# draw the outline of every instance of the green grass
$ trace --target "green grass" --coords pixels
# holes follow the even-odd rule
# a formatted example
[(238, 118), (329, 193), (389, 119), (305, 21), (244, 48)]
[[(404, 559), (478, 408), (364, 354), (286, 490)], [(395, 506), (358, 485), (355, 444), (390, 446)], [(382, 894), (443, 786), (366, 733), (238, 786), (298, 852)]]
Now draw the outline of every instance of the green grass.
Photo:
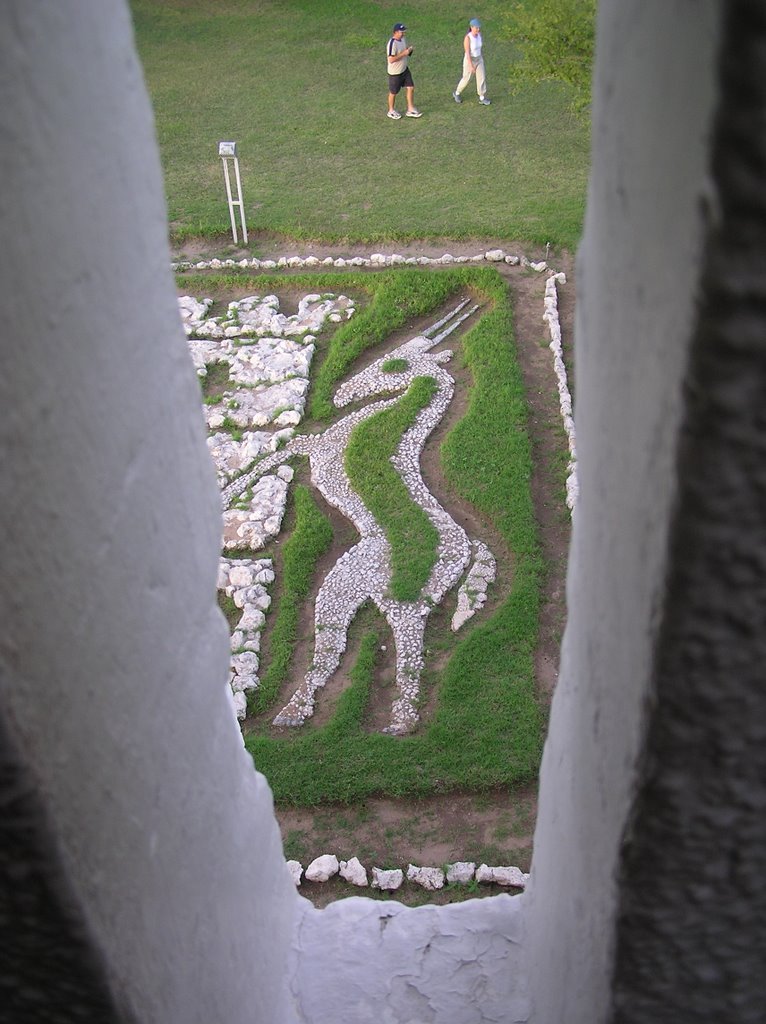
[[(354, 286), (375, 289), (372, 299), (362, 312), (341, 326), (334, 334), (326, 357), (321, 363), (312, 386), (310, 415), (316, 419), (329, 420), (335, 412), (331, 397), (336, 384), (347, 372), (361, 353), (384, 340), (391, 332), (402, 327), (412, 318), (426, 314), (440, 305), (459, 285), (453, 273), (430, 273), (408, 268), (401, 268), (395, 271), (373, 276), (357, 275)], [(336, 283), (336, 287), (352, 287)]]
[(330, 522), (319, 509), (309, 489), (298, 484), (294, 490), (295, 526), (282, 551), (282, 592), (265, 653), (268, 657), (268, 667), (261, 677), (259, 686), (250, 699), (249, 710), (255, 713), (262, 712), (272, 705), (287, 675), (295, 645), (299, 613), (308, 593), (318, 560), (332, 543), (332, 528)]
[[(533, 654), (538, 632), (539, 591), (543, 567), (536, 536), (530, 488), (531, 462), (529, 437), (526, 428), (527, 408), (513, 340), (513, 319), (507, 287), (495, 269), (459, 268), (436, 273), (415, 270), (366, 276), (366, 288), (387, 289), (398, 317), (404, 308), (425, 311), (467, 287), (489, 308), (478, 324), (463, 337), (464, 361), (474, 380), (467, 411), (442, 446), (444, 470), (455, 491), (473, 503), (481, 515), (493, 521), (513, 556), (512, 592), (491, 617), (479, 617), (457, 643), (439, 682), (435, 713), (420, 733), (402, 739), (365, 731), (365, 719), (381, 636), (369, 631), (363, 639), (349, 688), (339, 698), (334, 715), (328, 724), (285, 738), (251, 734), (245, 740), (258, 768), (268, 777), (277, 802), (301, 805), (360, 800), (377, 793), (392, 796), (421, 795), (458, 789), (481, 789), (531, 780), (536, 774), (541, 746), (542, 717), (535, 693)], [(348, 324), (334, 333), (323, 366), (326, 394), (349, 367), (337, 352), (345, 337), (359, 355), (370, 336), (347, 331)], [(378, 315), (376, 294), (358, 317), (374, 324)], [(356, 275), (335, 276), (335, 289), (354, 290)], [(314, 276), (315, 289), (325, 285)], [(295, 561), (304, 561), (298, 548)]]
[(351, 434), (345, 457), (345, 467), (351, 484), (383, 529), (391, 547), (392, 575), (390, 587), (391, 595), (397, 600), (414, 602), (418, 599), (435, 563), (439, 536), (425, 511), (413, 501), (403, 481), (390, 462), (404, 433), (413, 423), (419, 411), (427, 406), (437, 389), (437, 383), (430, 376), (415, 379), (406, 393), (393, 407), (379, 412), (357, 426)]
[(385, 361), (381, 366), (382, 373), (400, 373), (406, 371), (409, 365), (407, 360), (402, 358), (393, 358)]
[[(257, 255), (258, 231), (277, 232), (297, 239), (366, 242), (420, 238), (503, 238), (573, 248), (581, 232), (589, 154), (588, 127), (569, 112), (570, 91), (552, 83), (531, 86), (512, 96), (508, 70), (518, 55), (511, 40), (505, 37), (507, 2), (484, 0), (481, 10), (491, 107), (479, 107), (472, 84), (458, 107), (450, 96), (461, 73), (462, 40), (471, 11), (455, 0), (421, 0), (394, 6), (370, 0), (131, 0), (137, 43), (154, 109), (167, 193), (171, 228), (177, 238), (230, 231), (218, 142), (229, 138), (238, 141), (247, 217)], [(408, 41), (416, 47), (411, 63), (422, 119), (393, 122), (386, 118), (385, 44), (397, 17), (409, 24)]]

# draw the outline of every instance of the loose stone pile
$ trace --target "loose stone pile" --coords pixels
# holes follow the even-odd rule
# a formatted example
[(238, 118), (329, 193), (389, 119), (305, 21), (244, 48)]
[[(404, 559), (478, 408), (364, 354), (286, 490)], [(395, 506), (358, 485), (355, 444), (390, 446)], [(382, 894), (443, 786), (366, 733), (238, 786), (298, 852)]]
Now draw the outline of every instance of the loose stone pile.
[(496, 576), (496, 562), (489, 548), (481, 541), (473, 541), (474, 561), (466, 578), (460, 587), (458, 593), (457, 606), (451, 621), (451, 631), (456, 631), (485, 604), (488, 585), (494, 581)]
[(213, 303), (209, 297), (201, 300), (190, 296), (181, 296), (178, 301), (183, 326), (187, 336), (199, 339), (210, 339), (266, 337), (275, 338), (302, 336), (320, 331), (327, 320), (338, 323), (354, 314), (353, 302), (345, 296), (327, 294), (308, 294), (300, 300), (296, 314), (287, 316), (279, 312), (280, 300), (273, 294), (262, 297), (254, 295), (230, 302), (225, 316), (208, 318), (207, 314)]
[(207, 444), (216, 468), (219, 485), (223, 486), (238, 476), (258, 458), (274, 452), (293, 436), (294, 428), (286, 428), (276, 431), (247, 431), (239, 441), (226, 432), (216, 432), (208, 437)]
[(275, 577), (271, 560), (229, 559), (222, 558), (219, 564), (217, 587), (242, 610), (242, 614), (231, 635), (232, 656), (229, 681), (232, 691), (235, 711), (239, 719), (244, 719), (246, 712), (246, 692), (256, 688), (259, 683), (258, 675), (261, 632), (265, 623), (265, 615), (272, 601), (267, 589)]
[[(208, 429), (218, 430), (228, 424), (243, 430), (273, 424), (279, 427), (294, 427), (303, 416), (316, 334), (328, 321), (337, 323), (354, 315), (354, 306), (346, 296), (310, 294), (301, 299), (296, 314), (289, 316), (279, 313), (279, 301), (276, 295), (250, 296), (229, 304), (226, 317), (207, 318), (211, 300), (184, 296), (179, 299), (179, 309), (195, 367), (200, 377), (206, 377), (210, 366), (225, 364), (231, 387), (225, 390), (217, 401), (208, 401), (204, 408)], [(227, 460), (231, 455), (231, 449), (227, 449)]]
[(223, 547), (228, 550), (247, 548), (257, 551), (279, 534), (286, 505), (288, 486), (294, 475), (291, 466), (280, 466), (274, 475), (264, 475), (257, 479), (252, 486), (243, 492), (234, 506), (223, 511)]
[[(440, 868), (408, 864), (406, 871), (406, 880), (429, 891), (438, 891), (447, 885), (467, 885), (475, 881), (480, 884), (493, 884), (508, 888), (524, 889), (530, 876), (514, 866), (489, 866), (483, 863), (477, 867), (475, 862), (456, 862), (446, 865), (446, 872)], [(323, 883), (338, 875), (353, 885), (364, 888), (370, 885), (366, 870), (356, 856), (347, 861), (340, 860), (333, 854), (324, 854), (313, 860), (305, 869), (305, 879), (310, 882)], [(393, 893), (401, 888), (405, 880), (405, 872), (401, 869), (383, 869), (373, 866), (371, 870), (372, 877), (371, 888)], [(299, 887), (304, 874), (302, 865), (296, 860), (288, 860), (286, 865), (294, 884)]]
[[(279, 297), (251, 295), (228, 304), (225, 317), (208, 317), (213, 300), (182, 296), (177, 303), (197, 374), (205, 378), (211, 365), (225, 364), (231, 388), (224, 391), (219, 401), (203, 406), (209, 429), (216, 431), (207, 440), (221, 486), (237, 478), (258, 459), (275, 451), (294, 436), (294, 427), (302, 419), (316, 334), (328, 322), (339, 323), (353, 316), (354, 306), (349, 297), (313, 293), (299, 300), (297, 313), (289, 317), (279, 312)], [(243, 720), (246, 714), (246, 692), (258, 686), (260, 635), (271, 600), (264, 587), (275, 579), (270, 561), (221, 560), (219, 586), (242, 610), (242, 616), (233, 633), (230, 681), (236, 715)], [(250, 488), (244, 489), (223, 513), (223, 549), (261, 549), (280, 532), (293, 469), (282, 465), (272, 474), (260, 476)], [(239, 440), (219, 429), (228, 423), (246, 432)], [(272, 424), (283, 429), (267, 431), (251, 428)]]
[(319, 258), (312, 255), (305, 257), (280, 257), (275, 260), (270, 259), (244, 258), (238, 261), (231, 259), (214, 259), (195, 262), (181, 261), (170, 264), (173, 271), (204, 270), (219, 270), (237, 267), (242, 269), (279, 270), (325, 267), (341, 268), (446, 265), (450, 264), (504, 263), (526, 267), (540, 273), (548, 269), (547, 261), (530, 261), (527, 257), (507, 254), (501, 249), (497, 248), (470, 256), (457, 256), (447, 253), (435, 258), (423, 255), (406, 257), (396, 253), (390, 254), (374, 253), (368, 257), (332, 257)]

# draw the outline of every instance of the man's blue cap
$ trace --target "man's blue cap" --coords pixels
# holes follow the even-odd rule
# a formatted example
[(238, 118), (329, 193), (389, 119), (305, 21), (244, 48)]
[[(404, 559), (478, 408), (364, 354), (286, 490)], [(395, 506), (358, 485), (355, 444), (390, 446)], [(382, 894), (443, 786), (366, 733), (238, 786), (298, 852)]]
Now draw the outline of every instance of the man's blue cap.
[(474, 18), (470, 20), (469, 25), (472, 27), (480, 28), (482, 26), (481, 25), (479, 20)]
[(404, 24), (400, 23), (396, 23), (393, 27), (393, 32), (400, 31), (406, 31), (406, 27)]

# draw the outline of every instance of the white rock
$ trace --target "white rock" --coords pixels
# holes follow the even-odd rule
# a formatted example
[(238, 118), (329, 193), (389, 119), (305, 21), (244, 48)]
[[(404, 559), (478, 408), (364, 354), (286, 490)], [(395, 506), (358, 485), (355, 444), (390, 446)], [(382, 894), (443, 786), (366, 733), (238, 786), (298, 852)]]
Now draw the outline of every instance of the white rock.
[(505, 257), (505, 262), (510, 265), (518, 265), (520, 261), (519, 257), (510, 255)]
[(475, 862), (456, 862), (449, 865), (446, 875), (446, 880), (450, 883), (467, 884), (473, 879), (476, 867)]
[(392, 254), (390, 258), (390, 265), (405, 265), (405, 257), (399, 254)]
[(373, 253), (370, 257), (371, 264), (385, 264), (386, 260), (386, 255), (379, 253)]
[(260, 265), (262, 269), (274, 269), (277, 267), (277, 263), (275, 261), (267, 259), (268, 260), (262, 260)]
[(324, 882), (339, 872), (339, 862), (335, 855), (326, 854), (319, 857), (312, 861), (306, 869), (305, 875), (308, 880), (316, 882)]
[(386, 870), (373, 867), (372, 872), (373, 879), (372, 883), (372, 887), (383, 891), (394, 891), (400, 888), (403, 883), (403, 873), (401, 869)]
[(492, 883), (508, 887), (525, 888), (528, 876), (517, 867), (513, 866), (488, 867), (485, 863), (477, 868), (475, 876), (478, 883)]
[(339, 257), (333, 261), (333, 266), (338, 268), (342, 268), (346, 266), (346, 260)]
[(233, 700), (236, 716), (238, 720), (244, 720), (246, 716), (246, 711), (247, 703), (245, 694), (242, 692), (233, 693)]
[(278, 534), (281, 527), (281, 521), (282, 517), (281, 512), (279, 514), (267, 517), (263, 522), (263, 526), (267, 534), (274, 536)]
[(547, 269), (547, 262), (543, 261), (538, 262), (530, 262), (530, 268), (539, 273)]
[(232, 666), (237, 673), (241, 675), (248, 675), (253, 676), (257, 673), (259, 665), (259, 660), (258, 655), (253, 652), (248, 651), (233, 656), (231, 660)]
[(353, 857), (348, 861), (340, 861), (339, 873), (347, 881), (352, 884), (360, 887), (364, 887), (368, 886), (368, 878), (366, 870), (357, 858)]
[(291, 482), (294, 476), (294, 471), (292, 467), (288, 465), (282, 465), (276, 471), (276, 476), (287, 483)]
[(286, 866), (291, 877), (296, 886), (301, 886), (302, 866), (297, 860), (287, 860)]
[(253, 632), (261, 630), (265, 623), (265, 616), (263, 612), (251, 605), (247, 605), (237, 626), (237, 630), (245, 632)]
[(504, 260), (505, 254), (502, 249), (496, 249), (485, 252), (484, 256), (487, 261), (494, 262), (501, 262)]
[(301, 414), (295, 410), (286, 410), (273, 420), (274, 423), (281, 427), (294, 426), (301, 422)]
[(444, 873), (441, 869), (433, 867), (420, 867), (410, 864), (407, 870), (407, 879), (421, 886), (426, 890), (433, 891), (443, 888), (445, 878)]

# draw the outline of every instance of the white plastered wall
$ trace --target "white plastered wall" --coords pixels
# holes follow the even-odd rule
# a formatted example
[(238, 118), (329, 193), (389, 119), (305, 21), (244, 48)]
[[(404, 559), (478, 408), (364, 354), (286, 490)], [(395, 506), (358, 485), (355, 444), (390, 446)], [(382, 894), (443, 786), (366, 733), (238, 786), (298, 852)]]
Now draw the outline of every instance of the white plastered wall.
[(674, 465), (682, 406), (680, 392), (693, 325), (708, 192), (707, 177), (715, 93), (720, 7), (716, 2), (603, 0), (599, 5), (592, 162), (585, 232), (579, 255), (575, 410), (580, 498), (574, 521), (567, 585), (568, 616), (560, 673), (543, 760), (539, 812), (527, 909), (530, 980), (535, 1024), (599, 1024), (608, 1014), (616, 900), (615, 877), (621, 839), (637, 777), (665, 570), (668, 529), (674, 498)]
[(2, 6), (0, 41), (0, 197), (3, 347), (0, 375), (3, 571), (0, 586), (0, 704), (35, 775), (73, 892), (108, 969), (116, 998), (142, 1022), (189, 1024), (279, 1022), (288, 1013), (284, 961), (297, 897), (281, 865), (281, 844), (267, 785), (252, 769), (226, 696), (229, 638), (214, 597), (220, 537), (220, 505), (200, 414), (198, 386), (179, 321), (170, 269), (163, 190), (151, 113), (134, 47), (128, 8), (116, 0), (40, 1), (10, 0)]

